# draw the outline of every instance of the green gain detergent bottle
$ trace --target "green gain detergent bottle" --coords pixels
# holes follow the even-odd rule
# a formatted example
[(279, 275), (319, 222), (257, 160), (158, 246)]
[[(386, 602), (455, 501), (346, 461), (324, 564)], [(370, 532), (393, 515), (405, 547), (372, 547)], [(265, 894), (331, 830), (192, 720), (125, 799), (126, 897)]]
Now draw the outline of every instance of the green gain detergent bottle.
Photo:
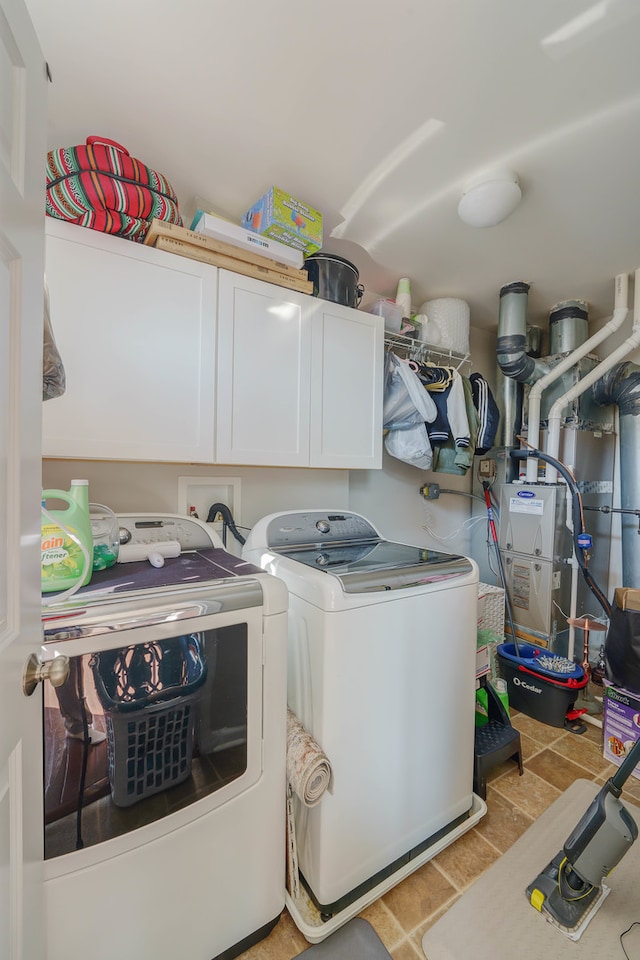
[[(93, 551), (93, 540), (90, 520), (88, 486), (88, 480), (72, 480), (70, 490), (44, 490), (42, 494), (42, 510), (41, 528), (42, 538), (41, 561), (41, 580), (43, 593), (66, 590), (76, 585), (83, 586), (89, 583), (92, 573)], [(67, 505), (66, 510), (48, 509), (47, 500), (64, 501)], [(86, 558), (81, 547), (71, 534), (86, 547)]]

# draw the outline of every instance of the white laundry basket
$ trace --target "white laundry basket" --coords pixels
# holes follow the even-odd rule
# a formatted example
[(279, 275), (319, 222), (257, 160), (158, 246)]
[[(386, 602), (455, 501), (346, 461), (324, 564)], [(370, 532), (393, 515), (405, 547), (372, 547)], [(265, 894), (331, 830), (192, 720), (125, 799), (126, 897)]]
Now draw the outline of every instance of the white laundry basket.
[(431, 322), (430, 326), (435, 326), (439, 334), (439, 338), (433, 343), (439, 347), (466, 355), (469, 351), (469, 340), (470, 308), (466, 301), (454, 298), (440, 298), (424, 302), (419, 310), (419, 314), (425, 314)]

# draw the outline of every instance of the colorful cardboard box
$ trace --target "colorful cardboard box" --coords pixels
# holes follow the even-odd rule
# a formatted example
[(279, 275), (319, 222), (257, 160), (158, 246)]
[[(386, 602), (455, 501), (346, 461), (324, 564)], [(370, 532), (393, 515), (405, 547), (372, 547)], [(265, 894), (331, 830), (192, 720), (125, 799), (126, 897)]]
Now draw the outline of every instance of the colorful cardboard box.
[(262, 237), (245, 227), (234, 224), (198, 209), (190, 227), (191, 231), (237, 246), (241, 249), (252, 251), (299, 269), (303, 268), (304, 258), (302, 251), (277, 242), (273, 239)]
[(322, 248), (323, 236), (322, 214), (277, 187), (271, 187), (245, 214), (242, 219), (242, 225), (252, 231), (302, 251), (308, 256)]
[[(603, 706), (603, 731), (604, 741), (603, 754), (606, 759), (619, 767), (640, 735), (640, 695), (608, 684), (604, 689)], [(640, 780), (640, 764), (638, 764), (631, 775)]]

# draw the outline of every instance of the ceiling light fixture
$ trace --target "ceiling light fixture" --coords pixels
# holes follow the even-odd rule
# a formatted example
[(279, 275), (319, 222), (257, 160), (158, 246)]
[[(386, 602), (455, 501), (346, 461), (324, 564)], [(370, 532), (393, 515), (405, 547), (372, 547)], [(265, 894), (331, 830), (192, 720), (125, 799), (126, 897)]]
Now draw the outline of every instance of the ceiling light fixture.
[(473, 227), (487, 227), (494, 226), (506, 219), (517, 208), (522, 196), (517, 175), (510, 169), (502, 167), (487, 171), (467, 183), (458, 206), (458, 215), (463, 222)]

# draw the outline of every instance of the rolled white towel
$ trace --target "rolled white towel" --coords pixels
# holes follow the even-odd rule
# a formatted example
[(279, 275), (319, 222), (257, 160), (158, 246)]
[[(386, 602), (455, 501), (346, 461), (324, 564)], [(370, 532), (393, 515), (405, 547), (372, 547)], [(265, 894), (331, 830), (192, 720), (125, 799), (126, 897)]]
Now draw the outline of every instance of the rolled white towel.
[(296, 795), (305, 806), (312, 807), (318, 803), (327, 789), (331, 793), (333, 789), (333, 773), (329, 759), (318, 744), (306, 730), (295, 714), (288, 708), (287, 715), (287, 779)]

